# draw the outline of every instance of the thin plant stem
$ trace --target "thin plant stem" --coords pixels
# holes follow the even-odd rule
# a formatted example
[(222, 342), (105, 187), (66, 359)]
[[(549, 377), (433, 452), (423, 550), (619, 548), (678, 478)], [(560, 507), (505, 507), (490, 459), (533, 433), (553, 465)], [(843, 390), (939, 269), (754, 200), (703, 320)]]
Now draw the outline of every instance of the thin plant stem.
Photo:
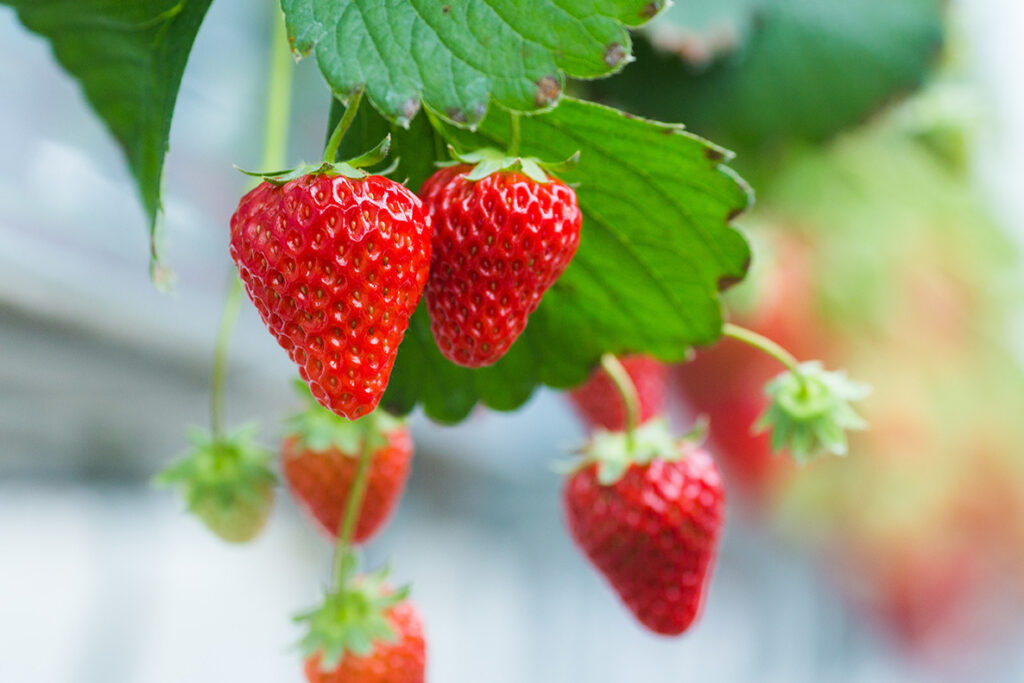
[(635, 441), (635, 433), (639, 420), (639, 399), (637, 390), (635, 385), (625, 368), (616, 356), (610, 353), (604, 353), (601, 358), (601, 365), (616, 387), (625, 407), (627, 448), (632, 449)]
[(723, 335), (738, 340), (767, 354), (781, 363), (795, 376), (802, 385), (804, 384), (804, 377), (800, 369), (798, 360), (788, 351), (780, 345), (769, 338), (743, 327), (727, 322), (723, 327)]
[(227, 359), (231, 335), (233, 329), (239, 315), (242, 289), (242, 283), (237, 274), (232, 273), (224, 305), (217, 337), (211, 374), (210, 399), (210, 420), (211, 434), (214, 439), (218, 439), (222, 436), (224, 404), (224, 388), (227, 365)]
[(358, 110), (362, 95), (362, 89), (358, 89), (349, 97), (349, 102), (342, 117), (339, 121), (331, 135), (325, 147), (323, 160), (328, 163), (333, 163), (336, 159), (339, 147), (344, 136), (351, 125)]
[[(281, 168), (285, 162), (288, 138), (293, 71), (293, 63), (282, 12), (275, 1), (272, 28), (263, 153), (261, 169)], [(211, 379), (210, 420), (212, 437), (216, 438), (222, 437), (224, 405), (224, 387), (231, 334), (240, 311), (242, 296), (242, 282), (233, 270), (225, 301), (215, 346)]]
[(349, 553), (352, 541), (358, 521), (368, 485), (369, 473), (375, 448), (370, 431), (374, 427), (371, 425), (365, 436), (355, 477), (349, 489), (344, 515), (339, 528), (334, 560), (334, 572), (335, 582), (339, 585), (344, 579), (345, 559)]
[(521, 136), (520, 117), (518, 113), (514, 112), (510, 114), (510, 139), (508, 147), (508, 156), (513, 157), (518, 156), (521, 142)]

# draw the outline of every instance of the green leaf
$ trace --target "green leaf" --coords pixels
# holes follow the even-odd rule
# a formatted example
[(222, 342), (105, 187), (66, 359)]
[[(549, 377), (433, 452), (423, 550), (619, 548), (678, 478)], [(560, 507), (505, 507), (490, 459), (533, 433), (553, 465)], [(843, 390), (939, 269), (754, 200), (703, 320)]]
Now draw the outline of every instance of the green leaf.
[[(859, 122), (894, 97), (917, 87), (928, 74), (943, 40), (941, 3), (937, 0), (729, 0), (720, 10), (719, 24), (707, 19), (710, 10), (690, 8), (703, 3), (682, 3), (660, 15), (646, 38), (635, 41), (636, 63), (623, 76), (591, 84), (592, 94), (618, 103), (639, 114), (683, 121), (696, 131), (739, 148), (792, 139), (817, 141)], [(693, 48), (694, 40), (711, 40), (706, 32), (715, 25), (734, 25), (732, 37), (739, 49), (706, 68), (689, 63), (702, 48)], [(684, 28), (692, 23), (693, 33)]]
[(24, 27), (48, 39), (57, 60), (80, 84), (89, 103), (105, 123), (125, 153), (150, 223), (152, 257), (155, 265), (158, 260), (155, 232), (160, 203), (160, 184), (172, 117), (179, 86), (192, 45), (211, 0), (134, 0), (127, 2), (116, 0), (0, 0), (0, 4), (13, 5)]
[(450, 121), (473, 126), (485, 117), (491, 99), (515, 111), (531, 111), (555, 105), (565, 85), (565, 74), (581, 78), (598, 78), (624, 66), (629, 60), (631, 41), (626, 26), (639, 25), (655, 14), (663, 3), (644, 0), (535, 0), (517, 3), (506, 0), (390, 0), (386, 2), (363, 0), (281, 0), (294, 52), (304, 56), (315, 50), (317, 61), (332, 90), (343, 98), (362, 87), (374, 107), (391, 120), (407, 126), (423, 103)]
[[(424, 305), (415, 314), (401, 346), (382, 405), (392, 412), (407, 413), (419, 402), (430, 417), (443, 422), (458, 422), (480, 401), (495, 409), (513, 410), (525, 402), (539, 383), (564, 388), (583, 382), (603, 352), (649, 354), (670, 362), (682, 359), (691, 345), (712, 343), (721, 333), (720, 289), (744, 277), (750, 251), (742, 235), (728, 226), (728, 220), (747, 206), (750, 198), (744, 183), (720, 163), (726, 152), (674, 126), (639, 119), (592, 103), (567, 98), (554, 111), (521, 119), (522, 154), (546, 160), (564, 159), (579, 151), (579, 164), (562, 178), (575, 185), (584, 216), (580, 247), (570, 267), (546, 295), (522, 336), (496, 365), (476, 370), (456, 366), (442, 357), (433, 340)], [(443, 134), (461, 150), (489, 146), (505, 148), (510, 132), (510, 114), (496, 107), (477, 133), (446, 126)], [(408, 148), (396, 143), (397, 153), (405, 157)], [(414, 146), (419, 138), (404, 143)]]

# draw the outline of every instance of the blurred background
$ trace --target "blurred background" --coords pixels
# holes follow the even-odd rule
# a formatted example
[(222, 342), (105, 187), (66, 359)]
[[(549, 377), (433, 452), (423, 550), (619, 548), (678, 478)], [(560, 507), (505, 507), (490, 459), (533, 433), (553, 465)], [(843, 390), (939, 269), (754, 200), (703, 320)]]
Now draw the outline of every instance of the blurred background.
[[(408, 494), (387, 532), (367, 550), (371, 565), (390, 559), (396, 578), (411, 581), (429, 633), (429, 680), (442, 683), (680, 681), (1024, 681), (1024, 334), (1019, 250), (1024, 236), (1024, 195), (1019, 188), (1024, 147), (1024, 88), (1019, 88), (1024, 7), (1011, 0), (955, 2), (945, 12), (945, 48), (930, 51), (925, 78), (914, 78), (908, 46), (933, 36), (912, 30), (917, 0), (877, 14), (888, 2), (734, 0), (711, 9), (682, 1), (636, 41), (637, 62), (623, 76), (579, 87), (587, 96), (690, 127), (740, 152), (734, 166), (757, 188), (758, 206), (738, 222), (756, 245), (753, 275), (728, 295), (732, 318), (875, 386), (862, 408), (873, 428), (855, 438), (850, 456), (794, 468), (747, 431), (762, 405), (758, 387), (778, 370), (754, 352), (723, 343), (673, 371), (672, 417), (684, 426), (700, 413), (712, 418), (711, 444), (727, 477), (730, 522), (703, 619), (684, 637), (668, 641), (643, 632), (573, 546), (562, 525), (558, 477), (548, 467), (584, 435), (562, 394), (542, 390), (516, 415), (481, 411), (455, 430), (413, 417), (417, 454)], [(184, 514), (176, 496), (149, 488), (149, 477), (185, 446), (182, 426), (207, 423), (209, 362), (228, 275), (227, 222), (246, 181), (229, 167), (259, 165), (267, 39), (271, 25), (267, 3), (217, 0), (200, 32), (179, 98), (165, 177), (165, 254), (178, 279), (170, 296), (148, 283), (145, 221), (118, 149), (40, 41), (0, 10), (0, 248), (0, 681), (16, 683), (300, 682), (293, 612), (317, 602), (331, 548), (283, 495), (267, 533), (250, 547), (227, 547)], [(293, 368), (249, 307), (242, 314), (232, 349), (227, 417), (234, 423), (259, 419), (269, 444), (278, 437), (281, 418), (297, 407), (289, 383)], [(291, 158), (319, 155), (330, 97), (313, 62), (296, 68)]]

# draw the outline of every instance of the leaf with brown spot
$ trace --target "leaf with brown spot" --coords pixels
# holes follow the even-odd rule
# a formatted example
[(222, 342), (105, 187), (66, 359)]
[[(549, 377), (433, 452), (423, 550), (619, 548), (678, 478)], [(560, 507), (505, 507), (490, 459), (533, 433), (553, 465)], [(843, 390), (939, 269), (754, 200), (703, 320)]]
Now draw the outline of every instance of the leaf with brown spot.
[(317, 61), (331, 89), (340, 96), (364, 86), (367, 98), (387, 119), (404, 126), (412, 120), (407, 103), (414, 98), (459, 126), (475, 127), (484, 117), (491, 101), (513, 111), (532, 112), (557, 105), (567, 77), (594, 79), (612, 74), (630, 61), (632, 45), (628, 27), (637, 26), (649, 19), (653, 3), (642, 0), (535, 0), (519, 3), (502, 0), (465, 0), (455, 3), (432, 0), (377, 2), (370, 0), (282, 0), (290, 40), (295, 54), (303, 56), (315, 51)]

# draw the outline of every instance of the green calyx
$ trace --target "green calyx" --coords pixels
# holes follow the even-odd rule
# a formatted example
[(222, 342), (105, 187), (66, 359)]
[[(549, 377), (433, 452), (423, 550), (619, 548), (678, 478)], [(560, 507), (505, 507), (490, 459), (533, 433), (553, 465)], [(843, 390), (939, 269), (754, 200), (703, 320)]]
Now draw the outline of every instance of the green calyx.
[(473, 164), (474, 168), (466, 175), (466, 179), (474, 182), (500, 171), (518, 171), (540, 184), (550, 182), (550, 178), (546, 171), (557, 174), (573, 169), (579, 158), (579, 152), (561, 162), (553, 163), (544, 162), (532, 157), (511, 156), (500, 150), (493, 148), (483, 148), (462, 154), (449, 145), (449, 152), (455, 161), (438, 163), (439, 166), (450, 166), (462, 163)]
[(199, 429), (190, 430), (189, 436), (192, 446), (187, 452), (154, 478), (154, 484), (165, 487), (178, 487), (183, 493), (190, 511), (204, 513), (212, 509), (228, 514), (239, 509), (254, 509), (266, 504), (276, 478), (268, 466), (271, 454), (254, 440), (259, 430), (257, 425), (248, 425), (225, 437), (216, 438)]
[(295, 380), (296, 390), (303, 398), (306, 407), (286, 420), (287, 433), (299, 438), (303, 446), (313, 451), (323, 451), (333, 448), (348, 456), (358, 457), (365, 444), (374, 449), (387, 445), (387, 435), (403, 426), (405, 422), (380, 408), (354, 421), (335, 414), (318, 403), (311, 394), (306, 384), (300, 380)]
[(656, 460), (677, 461), (685, 457), (687, 450), (685, 444), (693, 442), (693, 438), (689, 435), (679, 438), (672, 433), (666, 420), (662, 418), (655, 418), (634, 429), (631, 440), (625, 431), (612, 432), (598, 429), (582, 451), (583, 459), (572, 464), (571, 472), (596, 463), (598, 482), (606, 486), (615, 484), (633, 464), (646, 465)]
[(347, 654), (364, 657), (372, 653), (376, 644), (382, 642), (394, 643), (398, 637), (387, 617), (387, 611), (407, 598), (409, 591), (408, 586), (392, 591), (387, 585), (387, 568), (367, 575), (346, 577), (338, 589), (327, 593), (321, 606), (313, 610), (297, 615), (294, 621), (307, 624), (308, 632), (298, 645), (306, 657), (320, 654), (320, 668), (326, 672), (335, 670)]
[(844, 372), (828, 372), (818, 360), (799, 364), (798, 372), (786, 371), (765, 385), (765, 393), (772, 401), (753, 428), (758, 431), (770, 430), (773, 451), (788, 450), (798, 462), (804, 463), (826, 452), (843, 456), (848, 452), (847, 430), (861, 430), (867, 427), (866, 421), (852, 409), (849, 402), (863, 399), (872, 392), (869, 385), (849, 379)]
[[(361, 169), (378, 164), (385, 159), (390, 152), (391, 138), (388, 134), (377, 146), (361, 155), (343, 162), (336, 162), (324, 161), (317, 164), (304, 164), (292, 169), (270, 172), (254, 172), (238, 169), (243, 174), (261, 179), (277, 186), (283, 185), (292, 180), (308, 175), (342, 176), (353, 179), (365, 178), (370, 174)], [(377, 175), (386, 175), (394, 170), (397, 165), (397, 160), (391, 166), (380, 171)]]

